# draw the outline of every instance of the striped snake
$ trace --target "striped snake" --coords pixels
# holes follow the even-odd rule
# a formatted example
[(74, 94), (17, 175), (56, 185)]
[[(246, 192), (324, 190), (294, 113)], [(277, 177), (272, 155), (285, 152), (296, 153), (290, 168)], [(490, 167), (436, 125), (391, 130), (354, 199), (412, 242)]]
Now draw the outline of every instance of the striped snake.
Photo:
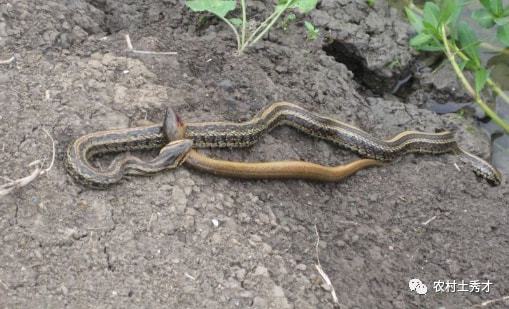
[[(408, 153), (429, 153), (433, 154), (454, 153), (463, 161), (471, 165), (472, 171), (497, 186), (501, 181), (501, 175), (492, 165), (480, 158), (460, 148), (451, 132), (430, 133), (411, 131), (405, 131), (387, 140), (379, 139), (356, 127), (309, 111), (292, 103), (278, 102), (270, 105), (261, 111), (249, 121), (237, 123), (233, 122), (215, 122), (185, 123), (169, 108), (164, 123), (150, 126), (97, 132), (82, 136), (68, 146), (66, 165), (69, 172), (80, 182), (93, 187), (103, 187), (119, 181), (125, 175), (145, 175), (176, 167), (183, 162), (192, 167), (219, 175), (248, 178), (301, 178), (322, 181), (335, 181), (366, 167), (379, 164), (380, 161), (391, 161)], [(273, 128), (282, 125), (293, 127), (306, 134), (326, 140), (355, 152), (366, 159), (356, 161), (344, 166), (328, 167), (301, 161), (285, 161), (261, 163), (248, 163), (211, 159), (191, 149), (191, 140), (193, 148), (217, 148), (222, 147), (235, 148), (252, 146), (265, 134)], [(116, 160), (104, 171), (93, 167), (89, 160), (92, 156), (104, 153), (157, 148), (164, 147), (158, 157), (146, 163), (133, 156), (126, 156)]]

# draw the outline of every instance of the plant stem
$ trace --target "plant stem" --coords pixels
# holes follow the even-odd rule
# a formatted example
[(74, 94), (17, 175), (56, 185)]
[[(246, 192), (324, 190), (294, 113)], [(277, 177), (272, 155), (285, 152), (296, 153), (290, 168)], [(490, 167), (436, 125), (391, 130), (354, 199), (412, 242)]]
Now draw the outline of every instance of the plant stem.
[(242, 21), (241, 40), (241, 45), (239, 46), (239, 50), (243, 47), (245, 43), (246, 33), (246, 26), (247, 22), (246, 13), (246, 4), (245, 0), (240, 0), (240, 2), (242, 10)]
[[(278, 12), (277, 10), (270, 16), (274, 15), (274, 13), (277, 13), (272, 19), (268, 25), (264, 28), (262, 32), (249, 42), (249, 45), (253, 45), (254, 44), (263, 37), (278, 19), (285, 10), (286, 12), (286, 10), (292, 2), (290, 1)], [(270, 17), (267, 19), (268, 20)]]
[(415, 12), (421, 15), (422, 17), (423, 13), (423, 10), (416, 6), (415, 5), (412, 0), (406, 0), (405, 2), (407, 6), (408, 7)]
[(506, 133), (509, 133), (509, 124), (497, 115), (481, 98), (475, 91), (468, 81), (456, 62), (454, 54), (451, 51), (447, 37), (445, 26), (441, 24), (441, 33), (442, 39), (445, 49), (446, 55), (454, 70), (459, 79), (469, 94), (473, 97), (476, 102), (487, 115), (498, 125), (503, 128)]
[[(487, 83), (497, 95), (503, 99), (508, 105), (509, 103), (509, 96), (494, 82), (491, 78), (487, 78)], [(459, 49), (455, 45), (451, 46), (454, 48), (454, 53), (458, 54), (463, 60), (467, 61), (470, 59)]]
[(238, 47), (239, 52), (242, 46), (241, 43), (241, 39), (237, 30), (233, 24), (227, 19), (219, 15), (213, 14), (216, 16), (226, 23), (233, 31), (236, 37), (237, 42), (238, 46)]
[(276, 11), (275, 11), (256, 28), (251, 34), (248, 39), (244, 42), (242, 47), (241, 50), (243, 51), (246, 47), (250, 45), (252, 43), (250, 43), (253, 38), (264, 26), (276, 16), (278, 12)]
[(487, 83), (497, 95), (503, 99), (508, 105), (509, 103), (509, 96), (494, 82), (491, 78), (487, 78)]

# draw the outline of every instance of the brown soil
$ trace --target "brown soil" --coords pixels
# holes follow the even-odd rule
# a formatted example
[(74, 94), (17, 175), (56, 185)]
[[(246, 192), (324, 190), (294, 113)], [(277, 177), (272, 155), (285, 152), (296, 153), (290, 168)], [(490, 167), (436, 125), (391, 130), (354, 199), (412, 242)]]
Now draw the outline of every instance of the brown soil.
[[(41, 129), (46, 128), (57, 141), (57, 161), (50, 173), (0, 200), (0, 308), (334, 308), (332, 297), (315, 268), (316, 227), (320, 235), (319, 252), (321, 265), (332, 281), (342, 308), (464, 308), (509, 294), (508, 206), (509, 188), (506, 181), (496, 188), (477, 178), (467, 167), (455, 168), (456, 156), (407, 156), (391, 165), (364, 170), (340, 183), (324, 184), (301, 181), (244, 181), (221, 178), (181, 168), (151, 177), (133, 177), (103, 192), (79, 187), (64, 170), (64, 149), (71, 140), (88, 132), (131, 126), (141, 119), (160, 121), (165, 106), (172, 106), (187, 120), (247, 120), (263, 107), (278, 100), (298, 102), (306, 108), (344, 120), (383, 138), (408, 129), (432, 131), (442, 129), (454, 130), (464, 148), (487, 157), (491, 143), (470, 120), (454, 115), (437, 115), (420, 107), (425, 99), (453, 98), (454, 82), (428, 83), (404, 99), (389, 95), (396, 82), (406, 74), (414, 58), (406, 43), (412, 33), (397, 12), (380, 1), (371, 9), (362, 1), (323, 0), (309, 18), (322, 30), (320, 40), (307, 42), (301, 18), (286, 31), (277, 28), (243, 56), (235, 56), (235, 43), (229, 29), (212, 18), (190, 13), (178, 0), (115, 1), (103, 0), (47, 1), (4, 1), (0, 1), (0, 58), (15, 56), (16, 62), (0, 65), (0, 166), (2, 175), (15, 179), (29, 174), (28, 162), (51, 156), (51, 143)], [(298, 159), (335, 165), (356, 158), (354, 154), (286, 128), (278, 128), (251, 149), (213, 151), (215, 157), (256, 161)], [(491, 293), (434, 293), (431, 283), (438, 280), (491, 280)], [(136, 49), (179, 52), (177, 56), (126, 53), (125, 34), (129, 34)], [(408, 280), (418, 278), (428, 285), (428, 294), (421, 297), (408, 289)], [(254, 1), (252, 15), (261, 19), (265, 2)], [(509, 303), (498, 302), (488, 308), (506, 308)]]

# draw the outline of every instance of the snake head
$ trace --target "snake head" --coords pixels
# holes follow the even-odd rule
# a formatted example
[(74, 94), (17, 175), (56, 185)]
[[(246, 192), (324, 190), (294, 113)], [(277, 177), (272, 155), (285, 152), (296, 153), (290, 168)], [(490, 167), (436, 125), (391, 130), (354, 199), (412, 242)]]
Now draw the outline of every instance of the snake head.
[(181, 140), (176, 140), (169, 143), (161, 149), (159, 154), (157, 160), (164, 162), (165, 166), (167, 166), (171, 168), (175, 168), (181, 165), (185, 160), (189, 151), (191, 150), (194, 141), (187, 139), (179, 139)]
[(179, 115), (169, 106), (166, 110), (162, 128), (162, 132), (169, 141), (175, 140), (176, 139), (183, 138), (185, 130), (185, 125)]
[(491, 185), (496, 186), (500, 185), (502, 181), (502, 175), (500, 171), (494, 168), (494, 169), (493, 173), (485, 177)]

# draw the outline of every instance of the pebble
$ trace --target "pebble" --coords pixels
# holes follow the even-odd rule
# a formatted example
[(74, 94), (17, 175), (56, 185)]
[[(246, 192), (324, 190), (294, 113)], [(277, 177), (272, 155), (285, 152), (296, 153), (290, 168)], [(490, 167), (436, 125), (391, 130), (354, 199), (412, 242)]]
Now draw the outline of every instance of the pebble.
[(246, 270), (244, 269), (240, 269), (235, 272), (235, 274), (236, 278), (241, 281), (243, 281), (245, 277), (246, 273)]
[(305, 271), (307, 268), (308, 267), (304, 264), (298, 264), (298, 266), (297, 264), (295, 268), (298, 270), (303, 271)]
[(342, 248), (346, 246), (346, 245), (345, 241), (341, 240), (337, 240), (336, 242), (336, 246), (339, 248)]
[(268, 308), (268, 304), (266, 299), (262, 298), (263, 297), (255, 296), (253, 300), (253, 308)]
[(245, 291), (241, 291), (239, 295), (240, 297), (245, 298), (252, 298), (253, 296), (253, 292), (251, 291), (243, 290)]
[(268, 269), (263, 266), (257, 266), (254, 272), (254, 276), (270, 277), (269, 276)]
[(260, 245), (262, 246), (261, 251), (265, 254), (270, 254), (272, 252), (272, 248), (269, 244), (263, 243)]
[(192, 216), (186, 216), (184, 219), (184, 227), (186, 230), (190, 230), (194, 227), (195, 223), (195, 218)]
[(67, 295), (68, 293), (68, 288), (66, 286), (62, 285), (61, 287), (61, 291), (63, 295)]
[(255, 234), (251, 235), (251, 240), (255, 242), (261, 242), (262, 240), (262, 238), (258, 235)]
[(185, 192), (180, 188), (180, 187), (177, 186), (173, 187), (172, 195), (172, 198), (174, 205), (173, 205), (178, 213), (182, 213), (184, 212), (186, 208), (187, 200)]
[(273, 291), (273, 296), (276, 297), (285, 297), (285, 294), (283, 288), (280, 286), (276, 286), (278, 285), (274, 286)]

